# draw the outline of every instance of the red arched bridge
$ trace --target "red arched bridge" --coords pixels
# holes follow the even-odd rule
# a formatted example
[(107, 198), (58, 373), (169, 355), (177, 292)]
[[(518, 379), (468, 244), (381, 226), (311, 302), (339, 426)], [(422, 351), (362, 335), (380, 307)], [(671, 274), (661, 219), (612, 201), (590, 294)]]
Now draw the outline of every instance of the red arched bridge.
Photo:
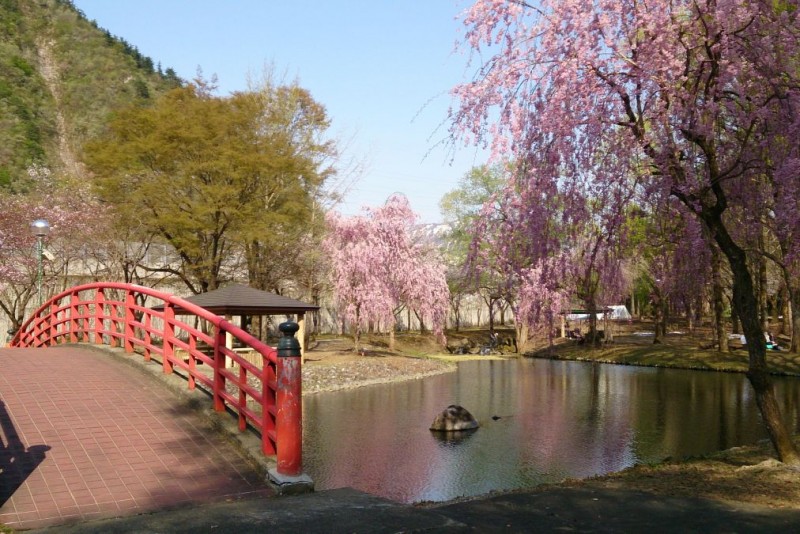
[[(90, 343), (122, 348), (127, 353), (140, 355), (145, 361), (159, 360), (165, 375), (178, 371), (187, 378), (188, 389), (203, 388), (210, 393), (215, 412), (232, 412), (237, 418), (240, 432), (252, 427), (260, 436), (263, 455), (277, 455), (277, 474), (291, 476), (301, 475), (301, 379), (299, 346), (293, 336), (297, 326), (285, 323), (280, 327), (284, 333), (278, 351), (223, 318), (174, 295), (138, 285), (101, 282), (73, 287), (49, 299), (24, 323), (11, 342), (12, 347), (47, 347), (67, 343)], [(246, 357), (240, 352), (226, 346), (226, 333), (257, 357)], [(182, 320), (175, 313), (176, 308), (193, 315), (190, 319)]]

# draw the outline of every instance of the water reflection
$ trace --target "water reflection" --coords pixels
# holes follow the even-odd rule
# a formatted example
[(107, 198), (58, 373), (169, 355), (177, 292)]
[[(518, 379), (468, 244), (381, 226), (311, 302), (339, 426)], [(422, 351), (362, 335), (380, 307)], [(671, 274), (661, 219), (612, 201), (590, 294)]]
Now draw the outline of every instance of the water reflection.
[(478, 429), (468, 429), (470, 430), (450, 431), (446, 432), (432, 431), (431, 434), (441, 445), (452, 447), (470, 438)]
[[(304, 466), (320, 490), (348, 486), (403, 502), (436, 501), (575, 478), (619, 470), (636, 463), (699, 454), (750, 443), (765, 438), (751, 389), (742, 375), (537, 360), (463, 362), (456, 373), (408, 382), (305, 397)], [(432, 419), (449, 404), (461, 404), (478, 419), (482, 427), (464, 436), (450, 438), (428, 431)], [(779, 380), (778, 392), (790, 421), (798, 422), (798, 380)]]

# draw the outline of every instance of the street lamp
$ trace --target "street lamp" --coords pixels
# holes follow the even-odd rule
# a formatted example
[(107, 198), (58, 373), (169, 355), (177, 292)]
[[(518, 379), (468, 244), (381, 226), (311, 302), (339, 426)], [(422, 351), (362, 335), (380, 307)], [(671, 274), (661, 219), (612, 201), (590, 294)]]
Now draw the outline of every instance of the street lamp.
[(42, 292), (41, 288), (43, 273), (43, 253), (44, 249), (43, 244), (43, 239), (50, 233), (50, 225), (45, 219), (36, 219), (31, 225), (31, 232), (37, 239), (37, 258), (38, 262), (37, 279), (37, 284), (38, 304), (40, 308), (42, 304)]

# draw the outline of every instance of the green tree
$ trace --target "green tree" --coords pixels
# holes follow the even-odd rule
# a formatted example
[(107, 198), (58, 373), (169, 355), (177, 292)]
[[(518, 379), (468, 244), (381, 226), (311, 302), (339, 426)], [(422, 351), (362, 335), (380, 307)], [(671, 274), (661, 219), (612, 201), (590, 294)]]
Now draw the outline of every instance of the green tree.
[(324, 107), (313, 99), (309, 92), (295, 84), (283, 85), (275, 83), (269, 74), (249, 92), (235, 96), (247, 99), (259, 110), (257, 126), (261, 144), (269, 149), (270, 161), (262, 168), (254, 188), (258, 193), (253, 195), (246, 207), (248, 224), (239, 230), (244, 250), (250, 286), (280, 293), (282, 280), (296, 279), (299, 271), (307, 271), (304, 258), (312, 248), (318, 248), (324, 226), (323, 199), (326, 195), (325, 181), (335, 173), (330, 163), (337, 155), (337, 145), (325, 135), (330, 123)]
[(502, 292), (500, 281), (483, 271), (479, 276), (474, 276), (466, 270), (475, 233), (475, 223), (483, 211), (496, 209), (496, 200), (506, 184), (503, 165), (479, 166), (467, 172), (460, 180), (457, 188), (445, 194), (440, 201), (440, 210), (445, 221), (451, 228), (445, 253), (445, 259), (447, 266), (447, 280), (450, 292), (451, 307), (455, 316), (455, 326), (457, 331), (461, 325), (460, 309), (462, 301), (468, 294), (477, 292), (488, 306), (490, 324), (493, 328), (493, 316)]
[(129, 45), (87, 19), (71, 2), (64, 0), (1, 0), (0, 5), (0, 188), (24, 194), (36, 186), (26, 172), (30, 166), (44, 166), (59, 176), (82, 176), (82, 168), (75, 155), (85, 140), (99, 134), (112, 110), (139, 100), (160, 95), (183, 82), (173, 72), (169, 75), (155, 73), (150, 58), (132, 55)]
[[(305, 128), (321, 139), (328, 124), (323, 110), (300, 87), (272, 87), (269, 91), (237, 93), (225, 98), (214, 96), (212, 87), (202, 80), (172, 91), (149, 107), (133, 106), (116, 113), (104, 135), (86, 145), (85, 156), (100, 198), (115, 206), (119, 224), (130, 227), (133, 222), (140, 222), (143, 232), (152, 232), (174, 248), (180, 263), (164, 265), (159, 269), (177, 276), (195, 293), (211, 290), (230, 279), (246, 258), (251, 280), (268, 275), (281, 251), (290, 247), (271, 248), (270, 254), (255, 255), (251, 250), (275, 243), (272, 235), (285, 236), (287, 231), (298, 232), (328, 171), (319, 169), (320, 158), (314, 158), (314, 150), (334, 150), (330, 144), (304, 145), (305, 137), (291, 135), (300, 115), (306, 120)], [(298, 109), (303, 106), (316, 108), (316, 114), (307, 118)], [(285, 108), (296, 112), (276, 113)]]
[(500, 192), (506, 183), (503, 171), (502, 165), (489, 166), (483, 165), (474, 168), (467, 172), (460, 180), (457, 188), (445, 194), (440, 201), (440, 210), (446, 223), (452, 227), (450, 252), (461, 255), (462, 264), (472, 240), (472, 228), (476, 220), (488, 202)]

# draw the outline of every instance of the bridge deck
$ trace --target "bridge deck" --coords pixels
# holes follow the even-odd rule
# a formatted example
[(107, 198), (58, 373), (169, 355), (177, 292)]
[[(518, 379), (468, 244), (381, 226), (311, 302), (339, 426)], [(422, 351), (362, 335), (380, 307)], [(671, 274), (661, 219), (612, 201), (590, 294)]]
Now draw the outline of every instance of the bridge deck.
[(180, 405), (178, 396), (166, 386), (129, 365), (121, 364), (99, 351), (72, 346), (39, 349), (0, 349), (0, 523), (19, 529), (62, 524), (95, 518), (129, 515), (193, 503), (200, 503), (248, 495), (272, 495), (262, 480), (230, 443), (206, 427), (203, 417)]

